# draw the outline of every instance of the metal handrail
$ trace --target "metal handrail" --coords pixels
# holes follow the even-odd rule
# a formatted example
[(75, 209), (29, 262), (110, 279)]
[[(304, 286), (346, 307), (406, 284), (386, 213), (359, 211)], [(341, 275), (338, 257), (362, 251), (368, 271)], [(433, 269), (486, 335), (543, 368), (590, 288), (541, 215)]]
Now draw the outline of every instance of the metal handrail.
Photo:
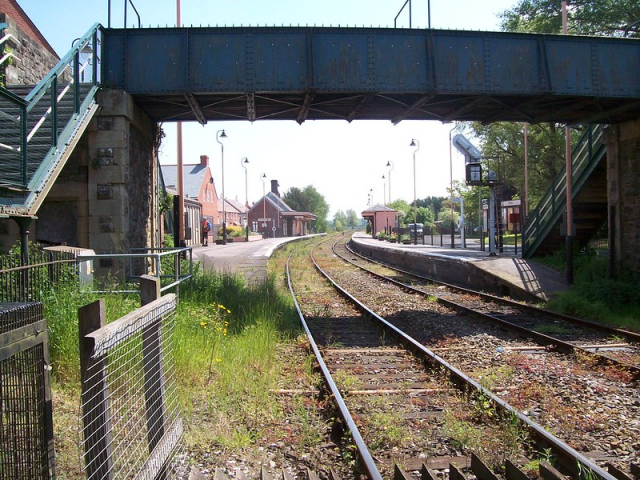
[[(566, 203), (566, 169), (562, 169), (552, 180), (551, 186), (531, 213), (524, 227), (523, 234), (524, 238), (523, 245), (523, 253), (525, 257), (536, 240), (557, 216)], [(604, 127), (600, 125), (589, 125), (578, 141), (572, 152), (572, 187), (582, 184), (586, 180), (583, 175), (599, 152), (603, 145)], [(578, 191), (573, 189), (574, 196)]]
[[(127, 14), (128, 8), (127, 3), (129, 3), (137, 16), (138, 22), (138, 28), (141, 28), (141, 18), (132, 0), (124, 0), (124, 15), (123, 28), (127, 29)], [(107, 27), (111, 29), (111, 0), (108, 0), (107, 11), (108, 9), (108, 20)]]
[[(20, 115), (15, 117), (20, 124), (15, 133), (20, 142), (1, 141), (5, 150), (10, 150), (17, 153), (16, 157), (4, 159), (3, 169), (0, 173), (3, 178), (3, 184), (30, 190), (38, 189), (36, 183), (42, 178), (47, 178), (45, 173), (38, 175), (44, 160), (53, 151), (69, 136), (75, 125), (75, 120), (81, 118), (94, 102), (94, 98), (100, 80), (97, 66), (100, 60), (100, 46), (99, 35), (102, 28), (100, 24), (95, 24), (87, 33), (76, 42), (71, 49), (23, 100), (5, 89), (0, 89), (0, 97), (9, 101), (11, 109), (20, 108)], [(37, 149), (30, 149), (29, 145), (44, 124), (50, 125), (51, 133), (50, 139)], [(73, 95), (73, 106), (71, 114), (58, 107), (63, 99), (70, 94)], [(89, 64), (93, 67), (88, 74), (88, 81), (84, 81)], [(82, 85), (89, 86), (85, 91), (80, 89)], [(1, 120), (8, 120), (6, 114)]]
[[(103, 259), (151, 259), (154, 268), (150, 269), (148, 264), (146, 264), (145, 274), (154, 276), (160, 279), (169, 277), (175, 280), (169, 284), (161, 287), (161, 292), (168, 290), (193, 277), (193, 256), (192, 247), (187, 247), (177, 248), (137, 248), (131, 249), (131, 253), (121, 254), (105, 254), (83, 255), (77, 257), (75, 261), (79, 264), (87, 261), (91, 261)], [(166, 256), (170, 256), (174, 257), (175, 270), (173, 275), (162, 275), (161, 258)], [(90, 291), (94, 293), (138, 293), (140, 289), (102, 290), (91, 289)], [(188, 254), (189, 258), (189, 273), (183, 275), (181, 271), (180, 259)], [(137, 278), (137, 276), (132, 274), (131, 265), (129, 265), (129, 278)]]

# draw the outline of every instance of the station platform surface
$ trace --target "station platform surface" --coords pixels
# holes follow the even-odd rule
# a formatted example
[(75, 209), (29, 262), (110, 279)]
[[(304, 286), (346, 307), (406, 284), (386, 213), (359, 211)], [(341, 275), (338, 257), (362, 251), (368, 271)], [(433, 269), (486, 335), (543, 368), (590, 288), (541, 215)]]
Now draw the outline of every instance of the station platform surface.
[(212, 242), (207, 246), (193, 245), (193, 260), (200, 262), (205, 270), (212, 270), (222, 273), (237, 273), (245, 276), (248, 284), (252, 285), (265, 281), (267, 277), (267, 269), (268, 261), (273, 252), (285, 244), (314, 236), (310, 235), (305, 237), (270, 238), (247, 242), (232, 242), (225, 245), (217, 245)]
[(430, 256), (442, 260), (447, 260), (458, 262), (468, 262), (481, 270), (488, 276), (496, 277), (502, 283), (510, 284), (517, 289), (521, 290), (542, 301), (548, 301), (554, 294), (570, 288), (564, 274), (533, 260), (525, 259), (515, 252), (514, 247), (505, 247), (504, 251), (493, 256), (489, 256), (488, 246), (483, 252), (478, 244), (467, 243), (469, 248), (461, 248), (459, 244), (453, 249), (447, 246), (415, 245), (406, 245), (381, 241), (361, 232), (356, 232), (353, 236), (353, 241), (374, 247), (409, 252), (421, 255)]
[[(362, 232), (355, 232), (352, 241), (376, 248), (380, 248), (432, 257), (446, 263), (467, 263), (483, 271), (486, 276), (493, 277), (503, 284), (508, 284), (519, 290), (526, 292), (534, 299), (545, 301), (550, 299), (555, 294), (568, 288), (568, 284), (563, 274), (532, 260), (524, 259), (510, 247), (495, 256), (489, 256), (489, 252), (480, 250), (480, 246), (469, 241), (468, 248), (460, 248), (459, 244), (453, 249), (447, 246), (417, 245), (406, 245), (377, 240)], [(226, 272), (239, 273), (245, 276), (249, 285), (264, 281), (267, 276), (267, 266), (269, 258), (276, 249), (286, 243), (311, 237), (273, 238), (250, 242), (237, 242), (220, 245), (211, 244), (205, 247), (197, 245), (193, 247), (193, 259), (201, 263), (204, 269)]]

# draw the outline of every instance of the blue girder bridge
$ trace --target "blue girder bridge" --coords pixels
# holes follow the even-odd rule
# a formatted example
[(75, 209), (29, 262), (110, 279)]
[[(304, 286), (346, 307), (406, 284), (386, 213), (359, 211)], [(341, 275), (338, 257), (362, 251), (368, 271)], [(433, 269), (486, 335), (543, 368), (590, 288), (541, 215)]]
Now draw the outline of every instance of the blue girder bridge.
[(396, 123), (406, 120), (506, 121), (580, 123), (616, 123), (640, 117), (640, 40), (616, 38), (415, 29), (305, 27), (204, 27), (186, 28), (104, 29), (102, 41), (102, 84), (127, 91), (155, 122), (171, 121), (260, 120), (297, 120), (341, 119), (349, 121), (363, 119), (384, 119)]

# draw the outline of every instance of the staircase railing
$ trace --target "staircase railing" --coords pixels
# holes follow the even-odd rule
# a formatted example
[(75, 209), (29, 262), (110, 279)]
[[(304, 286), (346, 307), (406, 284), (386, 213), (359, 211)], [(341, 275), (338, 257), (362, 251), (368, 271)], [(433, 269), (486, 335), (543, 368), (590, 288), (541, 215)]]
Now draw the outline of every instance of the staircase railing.
[[(523, 256), (528, 258), (532, 255), (561, 216), (566, 207), (566, 167), (554, 177), (550, 187), (528, 218), (523, 233), (524, 244), (523, 249)], [(572, 196), (576, 195), (602, 157), (605, 153), (604, 136), (604, 127), (600, 125), (589, 125), (572, 151)]]
[[(99, 84), (100, 76), (101, 39), (102, 27), (97, 23), (82, 37), (74, 41), (72, 48), (40, 83), (23, 99), (4, 88), (0, 87), (0, 166), (0, 186), (18, 190), (31, 190), (46, 176), (47, 168), (43, 168), (43, 163), (65, 143), (74, 130), (74, 120), (82, 116), (93, 102)], [(71, 106), (65, 107), (63, 101)]]

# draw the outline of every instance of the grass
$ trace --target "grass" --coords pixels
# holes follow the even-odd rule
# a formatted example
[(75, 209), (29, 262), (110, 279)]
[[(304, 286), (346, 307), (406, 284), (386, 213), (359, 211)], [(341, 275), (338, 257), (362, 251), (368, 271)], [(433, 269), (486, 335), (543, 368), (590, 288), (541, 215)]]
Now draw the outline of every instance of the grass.
[[(280, 388), (318, 389), (319, 380), (305, 342), (300, 340), (301, 328), (291, 300), (278, 275), (271, 275), (266, 282), (255, 286), (247, 286), (243, 278), (228, 274), (208, 273), (197, 269), (193, 281), (181, 286), (174, 331), (174, 357), (179, 397), (187, 427), (185, 438), (186, 449), (196, 454), (218, 449), (224, 452), (242, 452), (257, 446), (282, 441), (302, 449), (326, 441), (327, 419), (323, 417), (324, 406), (314, 397), (299, 395), (285, 398), (272, 393)], [(49, 327), (53, 371), (54, 421), (58, 471), (62, 478), (79, 478), (81, 474), (79, 458), (79, 366), (77, 308), (96, 300), (98, 295), (79, 293), (73, 285), (63, 286), (43, 300)], [(140, 305), (139, 295), (100, 295), (105, 298), (108, 321), (112, 321), (132, 311)], [(280, 273), (286, 251), (272, 259), (275, 270)], [(214, 455), (209, 455), (211, 462), (222, 461)]]
[[(574, 260), (574, 282), (569, 290), (558, 294), (550, 301), (548, 308), (565, 314), (595, 320), (616, 327), (640, 331), (640, 284), (636, 276), (626, 271), (619, 272), (617, 278), (611, 279), (608, 274), (608, 259), (587, 252), (583, 255), (576, 256)], [(553, 255), (535, 259), (553, 268), (564, 271), (566, 267), (564, 252), (560, 251)]]

